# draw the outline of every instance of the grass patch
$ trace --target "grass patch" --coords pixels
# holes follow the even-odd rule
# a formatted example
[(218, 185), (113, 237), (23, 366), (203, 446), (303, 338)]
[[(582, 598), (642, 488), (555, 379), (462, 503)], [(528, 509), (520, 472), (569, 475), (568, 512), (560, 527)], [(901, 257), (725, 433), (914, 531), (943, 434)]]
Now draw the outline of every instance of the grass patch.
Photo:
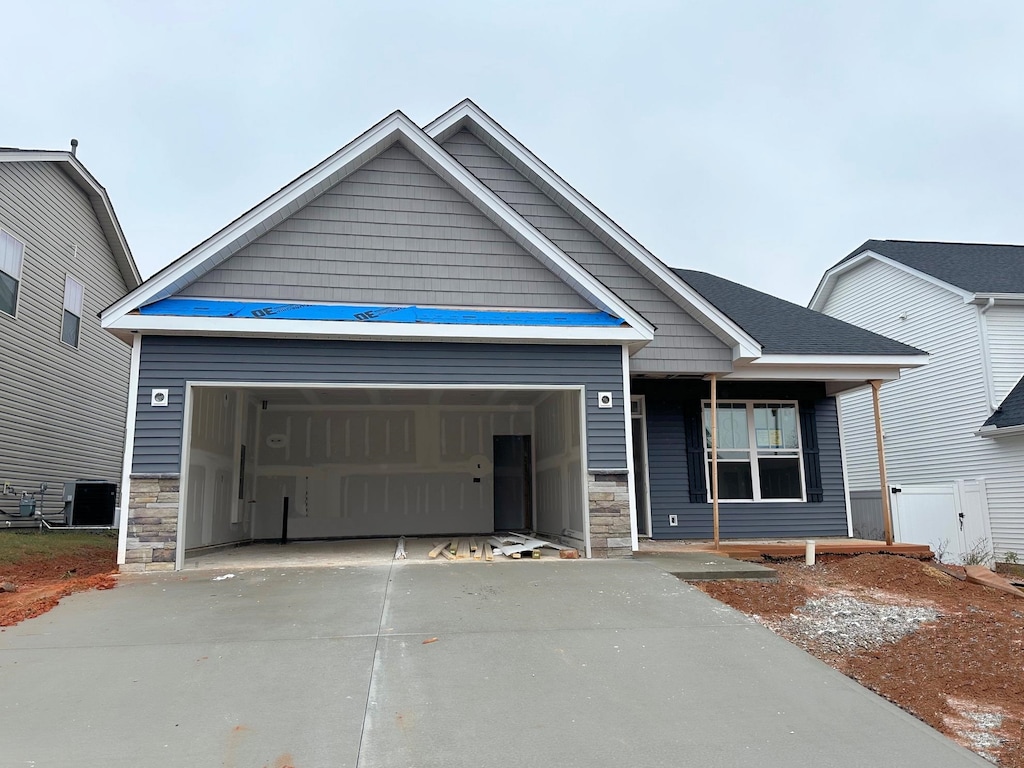
[(29, 560), (63, 556), (87, 549), (99, 549), (115, 552), (117, 547), (117, 532), (95, 532), (31, 531), (5, 530), (0, 532), (0, 565), (10, 565)]

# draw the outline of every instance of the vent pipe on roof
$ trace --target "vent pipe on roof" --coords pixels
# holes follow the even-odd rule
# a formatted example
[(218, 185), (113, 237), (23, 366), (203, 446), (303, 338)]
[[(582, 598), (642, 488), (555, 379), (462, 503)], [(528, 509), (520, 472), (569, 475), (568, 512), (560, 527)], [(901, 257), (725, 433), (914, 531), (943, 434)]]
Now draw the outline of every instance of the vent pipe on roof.
[(70, 142), (71, 148), (71, 153), (74, 158), (77, 154), (77, 148), (79, 143), (76, 138), (72, 138)]

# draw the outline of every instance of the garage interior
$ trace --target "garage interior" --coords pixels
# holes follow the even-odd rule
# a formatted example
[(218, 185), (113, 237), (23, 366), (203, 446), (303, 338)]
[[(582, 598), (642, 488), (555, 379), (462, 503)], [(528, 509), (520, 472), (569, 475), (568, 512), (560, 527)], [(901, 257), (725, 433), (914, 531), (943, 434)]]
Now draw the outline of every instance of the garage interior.
[(193, 386), (183, 468), (185, 557), (207, 551), (214, 547), (256, 541), (297, 540), (477, 534), (526, 529), (585, 550), (584, 429), (580, 389), (483, 388), (311, 387), (306, 388)]

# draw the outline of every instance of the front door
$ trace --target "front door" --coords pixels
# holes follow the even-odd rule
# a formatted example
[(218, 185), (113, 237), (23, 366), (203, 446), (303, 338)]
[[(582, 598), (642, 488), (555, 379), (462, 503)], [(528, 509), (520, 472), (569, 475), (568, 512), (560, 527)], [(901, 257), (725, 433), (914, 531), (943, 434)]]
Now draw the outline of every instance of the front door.
[(499, 531), (528, 529), (532, 527), (532, 445), (530, 435), (495, 435), (493, 439), (494, 495), (494, 530)]

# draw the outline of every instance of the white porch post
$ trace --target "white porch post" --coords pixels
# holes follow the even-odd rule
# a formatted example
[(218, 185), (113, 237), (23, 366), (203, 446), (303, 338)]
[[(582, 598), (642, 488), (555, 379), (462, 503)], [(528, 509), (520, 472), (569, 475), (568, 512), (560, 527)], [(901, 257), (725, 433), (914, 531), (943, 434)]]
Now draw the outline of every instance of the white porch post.
[(720, 546), (719, 513), (719, 493), (718, 470), (717, 441), (717, 374), (710, 374), (711, 398), (711, 473), (713, 520), (713, 527), (714, 545), (717, 550)]

